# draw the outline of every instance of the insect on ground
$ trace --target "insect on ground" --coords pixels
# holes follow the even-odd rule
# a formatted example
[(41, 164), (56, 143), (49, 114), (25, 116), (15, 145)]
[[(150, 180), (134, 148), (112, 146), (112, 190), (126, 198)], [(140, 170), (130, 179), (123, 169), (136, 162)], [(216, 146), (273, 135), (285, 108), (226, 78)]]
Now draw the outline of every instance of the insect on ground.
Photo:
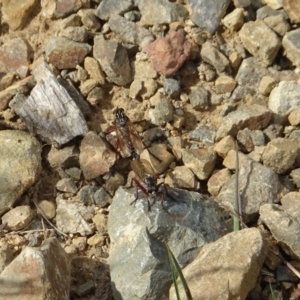
[[(129, 119), (125, 113), (123, 108), (116, 108), (113, 112), (115, 119), (112, 126), (106, 133), (106, 135), (115, 131), (117, 135), (117, 140), (114, 146), (123, 158), (129, 157), (135, 160), (138, 160), (142, 151), (148, 148), (143, 142), (139, 134), (136, 130), (133, 122)], [(155, 156), (152, 153), (150, 154), (160, 161), (162, 161)]]
[[(133, 178), (131, 182), (131, 187), (135, 182), (136, 188), (136, 196), (134, 200), (131, 204), (135, 203), (138, 199), (138, 188), (140, 188), (145, 195), (147, 199), (148, 203), (148, 211), (151, 211), (151, 204), (149, 200), (150, 195), (154, 195), (160, 197), (161, 204), (164, 210), (169, 213), (166, 209), (164, 205), (165, 195), (166, 195), (173, 200), (176, 201), (169, 193), (166, 185), (162, 182), (158, 184), (157, 181), (157, 176), (154, 172), (153, 169), (148, 161), (143, 159), (138, 160), (132, 160), (130, 165), (133, 171), (134, 171), (138, 178)], [(160, 190), (160, 186), (164, 188), (164, 192)]]

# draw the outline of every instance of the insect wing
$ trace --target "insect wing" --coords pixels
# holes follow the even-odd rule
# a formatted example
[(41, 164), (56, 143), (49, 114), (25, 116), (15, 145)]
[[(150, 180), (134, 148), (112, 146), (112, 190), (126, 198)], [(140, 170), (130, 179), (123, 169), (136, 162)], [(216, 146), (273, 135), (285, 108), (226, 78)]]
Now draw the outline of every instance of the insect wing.
[(142, 164), (140, 160), (132, 160), (130, 163), (130, 165), (132, 169), (135, 173), (140, 179), (140, 180), (144, 181), (145, 171), (145, 169)]
[(130, 121), (128, 119), (127, 123), (129, 134), (129, 136), (133, 146), (139, 155), (144, 149), (144, 145), (142, 141), (140, 136), (134, 127), (134, 124)]
[(117, 134), (118, 142), (118, 147), (122, 156), (122, 157), (126, 158), (131, 156), (131, 150), (128, 144), (130, 141), (128, 143), (128, 138), (129, 138), (127, 131), (126, 133), (126, 128), (123, 128), (117, 124), (115, 124)]
[(149, 161), (144, 159), (140, 159), (140, 162), (142, 165), (145, 173), (149, 174), (153, 176), (155, 176), (155, 173)]

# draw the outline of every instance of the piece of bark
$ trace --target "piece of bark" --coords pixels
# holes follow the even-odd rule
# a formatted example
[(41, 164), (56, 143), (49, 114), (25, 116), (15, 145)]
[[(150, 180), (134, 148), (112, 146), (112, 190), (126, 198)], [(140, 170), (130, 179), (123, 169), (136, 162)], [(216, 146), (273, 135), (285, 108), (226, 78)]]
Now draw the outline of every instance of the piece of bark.
[(86, 122), (82, 113), (64, 87), (61, 86), (46, 62), (42, 62), (33, 70), (33, 74), (37, 82), (36, 86), (32, 90), (30, 96), (26, 98), (24, 95), (18, 93), (10, 104), (10, 107), (14, 109), (17, 114), (23, 119), (29, 131), (39, 136), (44, 141), (48, 143), (56, 143), (61, 145), (66, 143), (77, 136), (86, 134), (88, 130)]

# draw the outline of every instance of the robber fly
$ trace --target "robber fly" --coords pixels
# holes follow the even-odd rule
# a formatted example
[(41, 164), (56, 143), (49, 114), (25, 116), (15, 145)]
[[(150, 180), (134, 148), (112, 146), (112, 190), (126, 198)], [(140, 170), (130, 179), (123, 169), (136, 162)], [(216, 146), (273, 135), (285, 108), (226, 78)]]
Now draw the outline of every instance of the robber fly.
[[(124, 108), (116, 108), (113, 112), (115, 119), (113, 123), (113, 127), (108, 130), (107, 134), (116, 131), (117, 135), (117, 141), (114, 147), (118, 149), (123, 157), (130, 157), (135, 160), (139, 160), (140, 154), (147, 146), (143, 142), (140, 137), (133, 124), (124, 112)], [(160, 161), (162, 160), (151, 154)]]
[(140, 188), (147, 198), (148, 204), (148, 211), (151, 211), (151, 205), (149, 200), (149, 196), (152, 195), (160, 196), (161, 203), (164, 210), (168, 213), (163, 203), (165, 195), (161, 190), (160, 192), (160, 186), (164, 186), (165, 194), (172, 199), (175, 200), (168, 192), (166, 185), (162, 182), (157, 185), (157, 175), (155, 175), (153, 169), (148, 161), (143, 159), (138, 160), (132, 160), (130, 164), (134, 172), (138, 176), (139, 180), (137, 178), (133, 178), (131, 182), (131, 187), (134, 181), (136, 185), (136, 198), (131, 204), (135, 203), (138, 199), (138, 187)]

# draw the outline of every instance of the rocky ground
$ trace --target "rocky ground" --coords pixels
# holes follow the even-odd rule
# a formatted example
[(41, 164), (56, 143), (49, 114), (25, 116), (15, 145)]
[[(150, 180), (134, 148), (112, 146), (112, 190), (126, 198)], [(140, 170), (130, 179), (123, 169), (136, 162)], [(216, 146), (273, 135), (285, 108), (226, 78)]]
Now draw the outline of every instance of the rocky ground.
[[(0, 212), (2, 219), (0, 238), (0, 299), (158, 299), (175, 299), (164, 241), (168, 243), (184, 271), (194, 299), (270, 299), (273, 292), (276, 299), (299, 299), (297, 270), (300, 266), (300, 128), (300, 44), (300, 3), (294, 0), (221, 0), (217, 1), (193, 0), (122, 0), (71, 0), (47, 1), (28, 0), (18, 1), (2, 0), (0, 36)], [(158, 194), (149, 197), (151, 212), (142, 191), (138, 191), (138, 199), (133, 205), (137, 189), (130, 187), (131, 179), (137, 177), (130, 164), (130, 157), (116, 156), (116, 135), (113, 110), (122, 107), (147, 146), (140, 154), (141, 160), (150, 163), (159, 182), (169, 186), (167, 195), (162, 184)], [(242, 231), (229, 233), (235, 192), (237, 172), (244, 227)]]

